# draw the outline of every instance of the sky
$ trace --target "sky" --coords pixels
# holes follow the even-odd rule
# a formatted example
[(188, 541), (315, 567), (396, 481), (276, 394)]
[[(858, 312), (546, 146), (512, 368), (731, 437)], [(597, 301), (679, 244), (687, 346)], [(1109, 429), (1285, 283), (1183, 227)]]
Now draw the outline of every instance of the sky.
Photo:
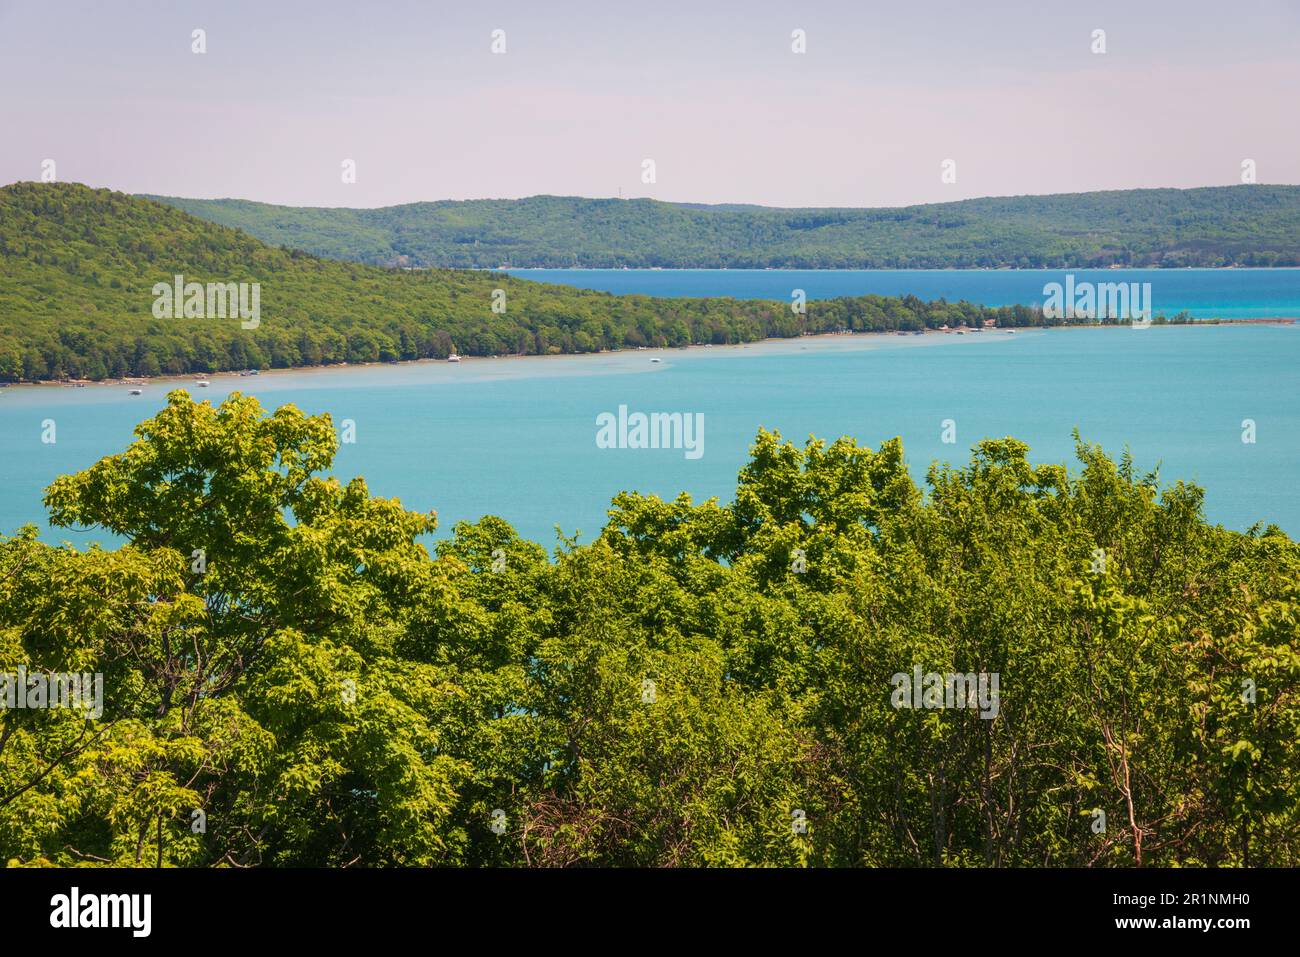
[[(750, 2), (579, 0), (515, 2), (249, 2), (0, 0), (0, 183), (39, 179), (49, 159), (58, 179), (131, 192), (208, 198), (235, 197), (289, 205), (372, 207), (435, 199), (513, 198), (538, 194), (647, 197), (679, 202), (812, 206), (893, 206), (986, 196), (1236, 184), (1250, 159), (1260, 183), (1300, 183), (1300, 4), (1297, 0), (1081, 2), (1077, 0), (945, 0)], [(204, 30), (206, 52), (194, 53), (193, 31)], [(504, 53), (492, 52), (494, 31), (503, 31)], [(793, 52), (795, 30), (803, 31), (805, 53)], [(1105, 53), (1094, 52), (1096, 30), (1104, 30)], [(347, 160), (355, 163), (355, 182), (344, 182)]]

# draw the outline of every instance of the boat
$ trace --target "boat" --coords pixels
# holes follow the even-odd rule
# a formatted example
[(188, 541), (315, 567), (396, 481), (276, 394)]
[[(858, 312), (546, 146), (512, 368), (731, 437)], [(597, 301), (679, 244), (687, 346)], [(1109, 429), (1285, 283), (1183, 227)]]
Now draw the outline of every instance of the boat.
[(142, 395), (143, 389), (135, 388), (130, 390), (129, 394), (135, 396)]
[(661, 359), (657, 357), (652, 357), (650, 360), (651, 363), (657, 363), (661, 362)]
[(209, 387), (210, 383), (206, 380), (199, 380), (196, 382), (196, 386), (201, 388), (205, 388)]
[(461, 358), (457, 352), (453, 342), (451, 349), (451, 351), (447, 359), (448, 362), (460, 363)]

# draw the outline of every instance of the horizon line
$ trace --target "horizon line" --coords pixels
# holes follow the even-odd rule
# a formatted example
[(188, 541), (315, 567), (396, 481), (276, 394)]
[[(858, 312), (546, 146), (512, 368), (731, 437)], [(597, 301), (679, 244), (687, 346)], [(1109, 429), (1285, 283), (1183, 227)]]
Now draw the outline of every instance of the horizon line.
[(234, 196), (208, 197), (126, 191), (107, 186), (95, 186), (73, 180), (46, 182), (38, 180), (16, 180), (2, 185), (0, 189), (25, 184), (41, 186), (73, 185), (151, 200), (184, 200), (202, 202), (240, 202), (287, 209), (373, 211), (420, 205), (502, 202), (516, 203), (534, 199), (565, 199), (598, 202), (649, 202), (663, 205), (713, 209), (755, 209), (775, 211), (846, 211), (899, 210), (923, 207), (954, 205), (998, 199), (1040, 199), (1122, 193), (1180, 192), (1257, 187), (1299, 188), (1300, 183), (1240, 183), (1216, 184), (1186, 187), (1139, 187), (1074, 191), (1070, 192), (993, 194), (944, 201), (872, 206), (773, 206), (756, 203), (667, 200), (649, 196), (591, 196), (557, 193), (538, 193), (514, 197), (480, 197), (464, 199), (419, 199), (376, 206), (334, 206), (280, 203)]

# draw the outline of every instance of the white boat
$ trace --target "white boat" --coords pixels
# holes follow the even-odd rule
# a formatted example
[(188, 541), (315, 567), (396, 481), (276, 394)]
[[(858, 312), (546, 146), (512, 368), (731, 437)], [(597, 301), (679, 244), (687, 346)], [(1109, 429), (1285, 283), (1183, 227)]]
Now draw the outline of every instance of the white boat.
[(136, 388), (131, 389), (129, 394), (134, 396), (137, 395), (142, 395), (142, 389)]
[(199, 380), (196, 382), (196, 386), (201, 388), (205, 388), (209, 387), (210, 383), (206, 380)]
[(657, 357), (652, 357), (650, 360), (651, 363), (657, 363), (661, 362), (661, 359)]
[(458, 363), (461, 361), (461, 357), (457, 353), (453, 352), (447, 358), (448, 362)]

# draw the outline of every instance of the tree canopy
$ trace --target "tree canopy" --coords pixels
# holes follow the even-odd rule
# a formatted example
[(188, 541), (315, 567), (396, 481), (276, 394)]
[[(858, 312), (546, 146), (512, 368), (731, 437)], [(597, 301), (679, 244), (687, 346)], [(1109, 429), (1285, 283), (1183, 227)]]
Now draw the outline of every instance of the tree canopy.
[(521, 267), (803, 268), (810, 269), (1203, 267), (1300, 265), (1300, 186), (1252, 184), (1191, 189), (1137, 189), (1037, 196), (996, 197), (890, 208), (783, 208), (666, 203), (658, 200), (537, 196), (522, 199), (421, 202), (377, 209), (287, 207), (233, 199), (207, 200), (151, 196), (203, 219), (242, 230), (267, 242), (334, 258), (389, 265), (496, 268), (505, 263)]
[[(932, 465), (923, 488), (910, 478), (898, 439), (871, 450), (847, 438), (798, 444), (760, 431), (731, 503), (619, 494), (602, 533), (588, 545), (562, 539), (551, 554), (490, 515), (426, 547), (437, 520), (328, 475), (337, 442), (331, 420), (235, 394), (216, 407), (176, 390), (126, 450), (51, 484), (45, 501), (56, 526), (102, 526), (125, 540), (116, 550), (44, 545), (30, 526), (0, 541), (0, 672), (102, 672), (103, 714), (93, 718), (69, 708), (0, 709), (0, 860), (27, 865), (303, 866), (818, 865), (835, 866), (1300, 865), (1300, 552), (1276, 527), (1234, 533), (1204, 521), (1200, 489), (1147, 476), (1080, 440), (1078, 469), (1030, 463), (1028, 447), (1012, 438), (981, 441), (965, 465)], [(991, 719), (971, 710), (895, 708), (892, 678), (912, 671), (998, 674), (1000, 707)]]
[[(619, 296), (468, 270), (404, 270), (329, 261), (295, 250), (273, 248), (237, 230), (215, 225), (152, 201), (72, 184), (21, 184), (0, 188), (0, 381), (116, 378), (448, 357), (452, 351), (471, 356), (588, 353), (611, 349), (738, 343), (817, 332), (913, 330), (960, 324), (1034, 325), (1044, 322), (1041, 309), (1021, 306), (991, 308), (969, 303), (869, 296), (809, 302), (801, 314), (787, 301)], [(187, 284), (258, 284), (260, 314), (255, 327), (232, 316), (158, 318), (154, 311), (156, 285), (171, 287), (179, 274)]]

